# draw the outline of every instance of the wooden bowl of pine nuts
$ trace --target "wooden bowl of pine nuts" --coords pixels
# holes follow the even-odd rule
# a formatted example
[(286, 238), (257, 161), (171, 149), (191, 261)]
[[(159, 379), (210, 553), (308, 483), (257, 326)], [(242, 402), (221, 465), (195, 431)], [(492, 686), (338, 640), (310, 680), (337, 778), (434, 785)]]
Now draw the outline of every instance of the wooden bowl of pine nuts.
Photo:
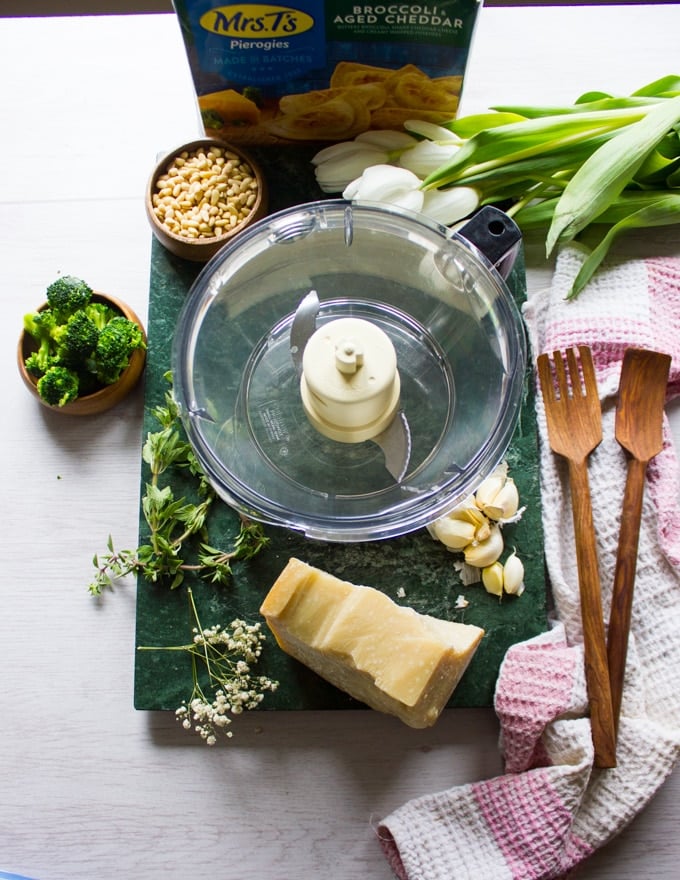
[(267, 213), (267, 195), (265, 177), (256, 162), (241, 149), (215, 138), (203, 138), (185, 144), (169, 152), (158, 162), (149, 179), (146, 195), (146, 210), (154, 235), (166, 248), (179, 257), (196, 262), (206, 262), (226, 243), (252, 223), (262, 218)]

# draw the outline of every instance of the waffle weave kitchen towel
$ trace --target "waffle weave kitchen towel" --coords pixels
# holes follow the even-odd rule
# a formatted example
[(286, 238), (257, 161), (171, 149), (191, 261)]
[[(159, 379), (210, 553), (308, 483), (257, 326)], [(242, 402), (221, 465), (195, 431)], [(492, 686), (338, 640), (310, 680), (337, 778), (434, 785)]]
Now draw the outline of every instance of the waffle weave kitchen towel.
[[(573, 528), (566, 464), (549, 450), (542, 400), (537, 394), (546, 561), (557, 614), (550, 631), (509, 649), (500, 669), (494, 704), (500, 723), (505, 775), (414, 799), (382, 820), (377, 835), (394, 873), (401, 880), (535, 880), (558, 879), (621, 831), (645, 806), (672, 771), (680, 756), (680, 520), (678, 466), (667, 419), (664, 425), (664, 448), (647, 469), (633, 613), (615, 769), (595, 770), (587, 705)], [(585, 255), (573, 244), (559, 253), (550, 289), (529, 296), (524, 313), (534, 355), (585, 343), (592, 348), (603, 411), (603, 442), (588, 460), (605, 615), (608, 619), (627, 461), (614, 435), (616, 395), (624, 352), (629, 347), (648, 348), (672, 355), (668, 399), (680, 393), (680, 259), (610, 260), (574, 302), (564, 299)]]

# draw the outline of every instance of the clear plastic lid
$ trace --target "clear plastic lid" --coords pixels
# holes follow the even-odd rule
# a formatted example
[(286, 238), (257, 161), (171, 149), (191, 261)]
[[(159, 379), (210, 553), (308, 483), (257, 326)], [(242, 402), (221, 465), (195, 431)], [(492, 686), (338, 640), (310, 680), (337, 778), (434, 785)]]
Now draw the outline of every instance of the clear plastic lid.
[[(192, 447), (220, 497), (251, 518), (297, 530), (315, 539), (349, 542), (389, 538), (421, 528), (453, 507), (493, 470), (507, 449), (520, 412), (527, 349), (521, 317), (503, 280), (483, 256), (461, 236), (415, 216), (377, 206), (324, 201), (291, 208), (259, 222), (218, 253), (198, 276), (178, 321), (173, 349), (174, 388)], [(402, 477), (389, 468), (383, 438), (346, 442), (321, 432), (303, 405), (299, 359), (290, 338), (298, 307), (311, 290), (318, 295), (315, 329), (345, 318), (368, 322), (388, 337), (396, 354), (399, 383), (399, 420), (393, 432), (405, 431), (409, 449)]]

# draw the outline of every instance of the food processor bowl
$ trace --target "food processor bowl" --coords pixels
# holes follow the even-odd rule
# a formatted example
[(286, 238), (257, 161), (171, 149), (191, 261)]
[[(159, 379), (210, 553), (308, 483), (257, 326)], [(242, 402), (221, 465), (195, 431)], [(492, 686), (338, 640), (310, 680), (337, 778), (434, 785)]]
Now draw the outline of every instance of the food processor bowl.
[[(174, 390), (189, 440), (205, 473), (221, 498), (245, 516), (326, 541), (353, 542), (386, 539), (419, 529), (453, 508), (493, 470), (505, 454), (520, 413), (526, 362), (526, 343), (521, 316), (505, 281), (520, 242), (516, 225), (498, 209), (484, 208), (457, 232), (414, 214), (382, 205), (330, 200), (295, 206), (261, 220), (217, 253), (196, 278), (179, 318), (173, 344), (172, 366)], [(323, 365), (304, 375), (305, 350), (309, 362)], [(358, 385), (359, 409), (345, 406), (354, 396)]]

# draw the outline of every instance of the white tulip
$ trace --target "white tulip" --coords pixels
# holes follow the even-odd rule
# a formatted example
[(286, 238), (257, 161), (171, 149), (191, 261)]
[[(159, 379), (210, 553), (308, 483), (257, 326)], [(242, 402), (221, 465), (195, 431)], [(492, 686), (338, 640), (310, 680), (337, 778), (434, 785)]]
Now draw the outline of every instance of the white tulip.
[(450, 161), (458, 150), (458, 146), (450, 143), (446, 144), (441, 144), (427, 140), (423, 140), (411, 148), (404, 151), (399, 158), (400, 166), (408, 169), (421, 178), (424, 179)]
[(458, 144), (462, 144), (462, 139), (447, 128), (433, 123), (421, 120), (407, 120), (404, 125), (406, 129), (431, 141), (441, 143)]
[(327, 193), (341, 192), (352, 181), (359, 177), (366, 168), (384, 163), (388, 157), (385, 151), (377, 147), (352, 141), (336, 144), (324, 149), (314, 157), (315, 171), (316, 180), (322, 190)]
[(341, 192), (350, 183), (361, 175), (366, 168), (375, 165), (387, 164), (397, 159), (402, 151), (413, 147), (418, 144), (417, 140), (404, 132), (375, 130), (360, 134), (352, 141), (337, 143), (322, 149), (313, 157), (312, 163), (315, 167), (315, 175), (320, 188), (326, 193)]
[(421, 180), (409, 170), (389, 165), (383, 164), (367, 167), (360, 177), (350, 183), (343, 192), (343, 198), (350, 200), (380, 202), (418, 212), (423, 208), (424, 194), (420, 188)]
[(422, 209), (422, 213), (431, 219), (444, 225), (449, 226), (469, 216), (479, 207), (479, 194), (477, 190), (470, 187), (460, 186), (440, 190), (434, 189), (425, 191)]
[(393, 153), (410, 148), (418, 144), (418, 140), (405, 132), (392, 130), (376, 130), (378, 129), (364, 132), (356, 136), (355, 142), (372, 145)]

